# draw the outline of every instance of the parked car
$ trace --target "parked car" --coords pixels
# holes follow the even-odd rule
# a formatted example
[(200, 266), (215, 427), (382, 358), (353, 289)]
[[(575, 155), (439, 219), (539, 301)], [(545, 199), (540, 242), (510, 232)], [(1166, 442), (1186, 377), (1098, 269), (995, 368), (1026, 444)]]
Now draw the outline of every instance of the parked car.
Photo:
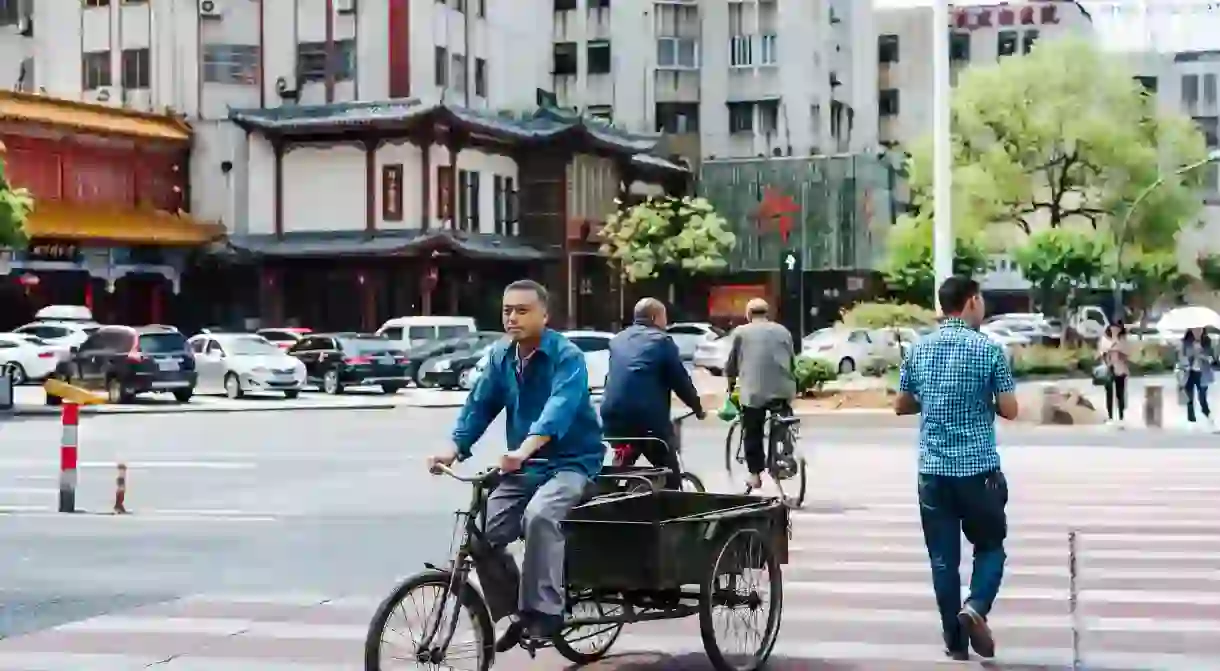
[[(189, 402), (197, 382), (195, 363), (185, 337), (173, 327), (158, 325), (141, 327), (119, 326), (104, 326), (99, 328), (80, 345), (72, 349), (68, 358), (60, 362), (51, 377), (88, 389), (105, 391), (110, 403), (127, 403), (140, 393), (169, 391), (180, 402)], [(59, 405), (60, 398), (48, 395), (47, 405)]]
[(447, 356), (460, 350), (466, 350), (477, 349), (483, 346), (494, 342), (504, 337), (502, 332), (485, 331), (472, 333), (468, 332), (461, 336), (438, 341), (431, 341), (407, 350), (408, 368), (410, 376), (417, 386), (424, 387), (429, 386), (429, 381), (422, 376), (421, 371), (428, 362), (435, 358)]
[(14, 332), (38, 337), (48, 344), (68, 347), (79, 345), (102, 326), (94, 320), (92, 312), (86, 306), (64, 305), (49, 305), (37, 311), (33, 322), (14, 329)]
[(468, 371), (472, 370), (488, 353), (494, 344), (494, 340), (490, 343), (484, 343), (475, 348), (460, 349), (449, 354), (430, 359), (424, 363), (420, 370), (420, 381), (422, 387), (438, 387), (442, 389), (460, 389), (463, 375), (469, 376)]
[(391, 394), (408, 385), (407, 356), (395, 343), (373, 334), (348, 333), (315, 334), (307, 336), (288, 350), (288, 354), (298, 359), (305, 366), (307, 383), (317, 384), (327, 394), (341, 394), (348, 386), (379, 386), (385, 394)]
[(296, 398), (306, 382), (305, 367), (299, 360), (287, 354), (270, 341), (258, 335), (234, 333), (211, 333), (194, 336), (188, 341), (195, 357), (198, 377), (196, 389), (201, 393), (223, 393), (234, 400), (249, 392), (280, 392), (288, 399)]
[(280, 349), (286, 351), (298, 342), (304, 337), (312, 333), (312, 329), (299, 327), (285, 327), (281, 328), (267, 328), (259, 329), (255, 334), (264, 338)]
[(724, 331), (709, 323), (676, 323), (669, 326), (667, 332), (677, 345), (682, 361), (692, 361), (697, 348), (700, 344), (713, 342), (724, 335)]
[(908, 327), (893, 327), (873, 330), (869, 332), (870, 337), (880, 346), (884, 348), (884, 355), (897, 359), (903, 358), (909, 353), (910, 349), (922, 336), (916, 329)]
[(588, 375), (591, 389), (599, 389), (604, 388), (609, 369), (609, 341), (614, 337), (613, 333), (597, 331), (568, 331), (563, 334), (579, 348), (584, 354), (588, 371)]
[(1027, 335), (1014, 331), (1002, 322), (1001, 322), (981, 326), (980, 331), (990, 339), (1006, 349), (1018, 346), (1027, 346), (1034, 343), (1034, 339)]
[(721, 336), (714, 340), (698, 343), (692, 357), (692, 365), (703, 368), (713, 375), (722, 376), (732, 343), (732, 333)]
[(490, 352), (485, 352), (482, 357), (478, 360), (474, 366), (464, 371), (459, 377), (459, 387), (464, 390), (470, 391), (485, 372), (490, 360)]
[(409, 349), (429, 342), (447, 340), (468, 335), (476, 330), (475, 320), (470, 317), (448, 316), (406, 316), (388, 320), (377, 330), (376, 334), (396, 342), (401, 349)]
[(893, 345), (874, 338), (870, 331), (865, 329), (849, 329), (830, 327), (815, 332), (805, 337), (801, 344), (801, 355), (822, 359), (830, 362), (838, 368), (840, 374), (848, 374), (860, 369), (877, 360), (884, 358)]
[(52, 374), (62, 359), (66, 358), (71, 349), (66, 346), (52, 345), (35, 336), (18, 333), (0, 333), (0, 365), (6, 365), (8, 374), (14, 386), (33, 381), (43, 380)]

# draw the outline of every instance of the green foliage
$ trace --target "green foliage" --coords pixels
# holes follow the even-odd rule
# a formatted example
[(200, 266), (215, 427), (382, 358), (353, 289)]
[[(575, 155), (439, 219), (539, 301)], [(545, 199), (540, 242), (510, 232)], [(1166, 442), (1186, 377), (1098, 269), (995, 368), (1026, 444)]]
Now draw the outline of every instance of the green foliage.
[(692, 273), (708, 272), (726, 267), (725, 257), (736, 243), (736, 237), (728, 229), (727, 221), (717, 213), (707, 199), (686, 197), (680, 199), (666, 196), (647, 200), (632, 207), (614, 212), (608, 218), (602, 234), (606, 240), (601, 249), (621, 266), (627, 279), (632, 282), (653, 278), (669, 269)]
[(871, 302), (856, 304), (842, 313), (841, 320), (845, 325), (858, 328), (875, 329), (898, 327), (909, 327), (930, 326), (937, 323), (936, 313), (932, 310), (919, 305), (904, 303), (881, 303)]
[[(1033, 345), (1013, 349), (1012, 368), (1015, 377), (1050, 376), (1088, 376), (1097, 363), (1096, 350), (1090, 347), (1054, 347)], [(1136, 342), (1132, 348), (1130, 366), (1132, 374), (1154, 374), (1172, 371), (1176, 358), (1176, 350), (1171, 346)]]
[(24, 246), (27, 241), (24, 229), (24, 225), (34, 205), (33, 200), (28, 191), (22, 188), (12, 188), (5, 177), (3, 156), (3, 145), (0, 143), (0, 248), (11, 248)]
[[(1194, 221), (1202, 206), (1199, 190), (1204, 170), (1178, 175), (1161, 168), (1190, 165), (1207, 157), (1204, 138), (1189, 117), (1157, 107), (1155, 100), (1145, 95), (1124, 63), (1085, 40), (1059, 39), (1040, 42), (1029, 55), (1001, 59), (996, 65), (974, 65), (964, 72), (952, 96), (953, 223), (977, 228), (996, 223), (1014, 223), (1027, 233), (1047, 225), (1054, 228), (1074, 222), (1113, 229), (1113, 221), (1149, 185), (1165, 174), (1165, 181), (1140, 204), (1126, 230), (1117, 234), (1125, 243), (1151, 250), (1171, 250), (1183, 221)], [(910, 170), (913, 201), (923, 215), (931, 215), (932, 157), (930, 141), (914, 146)]]
[(794, 375), (798, 394), (804, 395), (821, 389), (826, 383), (834, 381), (838, 378), (838, 371), (835, 364), (820, 358), (798, 356), (794, 361)]
[(1031, 284), (1043, 311), (1050, 312), (1062, 307), (1075, 289), (1086, 287), (1092, 282), (1101, 279), (1107, 271), (1107, 246), (1094, 235), (1078, 229), (1047, 228), (1032, 233), (1025, 244), (1015, 250), (1014, 259), (1025, 277)]
[(1210, 291), (1220, 291), (1220, 255), (1210, 253), (1201, 255), (1197, 258), (1197, 262), (1199, 269), (1199, 277)]
[(1163, 296), (1174, 293), (1182, 275), (1176, 255), (1168, 251), (1148, 252), (1138, 249), (1124, 251), (1119, 268), (1110, 270), (1119, 282), (1130, 284), (1129, 294), (1136, 312), (1142, 312), (1150, 308)]
[[(935, 277), (933, 250), (933, 227), (930, 215), (921, 214), (914, 217), (903, 217), (890, 231), (886, 240), (886, 254), (881, 270), (890, 293), (897, 298), (906, 302), (927, 305), (934, 303)], [(955, 274), (975, 276), (985, 273), (988, 269), (988, 255), (980, 234), (972, 229), (956, 230), (954, 269)]]

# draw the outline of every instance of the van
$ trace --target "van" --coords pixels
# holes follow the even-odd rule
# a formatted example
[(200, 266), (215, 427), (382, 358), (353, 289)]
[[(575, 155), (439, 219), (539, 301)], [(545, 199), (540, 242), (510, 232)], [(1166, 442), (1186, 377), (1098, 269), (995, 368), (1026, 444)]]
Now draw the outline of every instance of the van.
[(461, 337), (472, 334), (476, 329), (475, 319), (468, 317), (443, 316), (408, 316), (390, 319), (377, 330), (377, 335), (399, 343), (406, 349), (429, 342)]

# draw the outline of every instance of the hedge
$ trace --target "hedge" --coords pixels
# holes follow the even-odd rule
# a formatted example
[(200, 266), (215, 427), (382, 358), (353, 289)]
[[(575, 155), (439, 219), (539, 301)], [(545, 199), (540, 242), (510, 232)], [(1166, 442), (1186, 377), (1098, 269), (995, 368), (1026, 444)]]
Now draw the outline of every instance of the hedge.
[(876, 329), (900, 327), (934, 326), (937, 322), (935, 311), (914, 304), (902, 303), (859, 303), (841, 313), (841, 321), (845, 326), (869, 329)]
[[(1012, 347), (1010, 351), (1012, 370), (1015, 377), (1022, 378), (1041, 376), (1089, 376), (1098, 362), (1095, 349), (1090, 347), (1061, 347), (1038, 345)], [(1136, 343), (1133, 348), (1130, 366), (1132, 374), (1152, 374), (1172, 371), (1176, 360), (1176, 351), (1175, 347), (1144, 343)], [(869, 362), (860, 369), (864, 376), (876, 377), (892, 376), (899, 367), (899, 361), (892, 359), (879, 359)]]

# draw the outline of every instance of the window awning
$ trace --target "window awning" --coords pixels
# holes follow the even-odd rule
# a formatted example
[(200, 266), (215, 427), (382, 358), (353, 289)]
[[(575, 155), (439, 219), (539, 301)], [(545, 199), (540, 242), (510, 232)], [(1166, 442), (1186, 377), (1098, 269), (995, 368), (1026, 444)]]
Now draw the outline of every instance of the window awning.
[(225, 236), (225, 228), (222, 224), (203, 222), (186, 215), (178, 215), (160, 211), (136, 209), (128, 210), (109, 210), (102, 208), (43, 201), (36, 204), (25, 225), (27, 237), (88, 242), (108, 242), (129, 245), (190, 246), (202, 245)]

